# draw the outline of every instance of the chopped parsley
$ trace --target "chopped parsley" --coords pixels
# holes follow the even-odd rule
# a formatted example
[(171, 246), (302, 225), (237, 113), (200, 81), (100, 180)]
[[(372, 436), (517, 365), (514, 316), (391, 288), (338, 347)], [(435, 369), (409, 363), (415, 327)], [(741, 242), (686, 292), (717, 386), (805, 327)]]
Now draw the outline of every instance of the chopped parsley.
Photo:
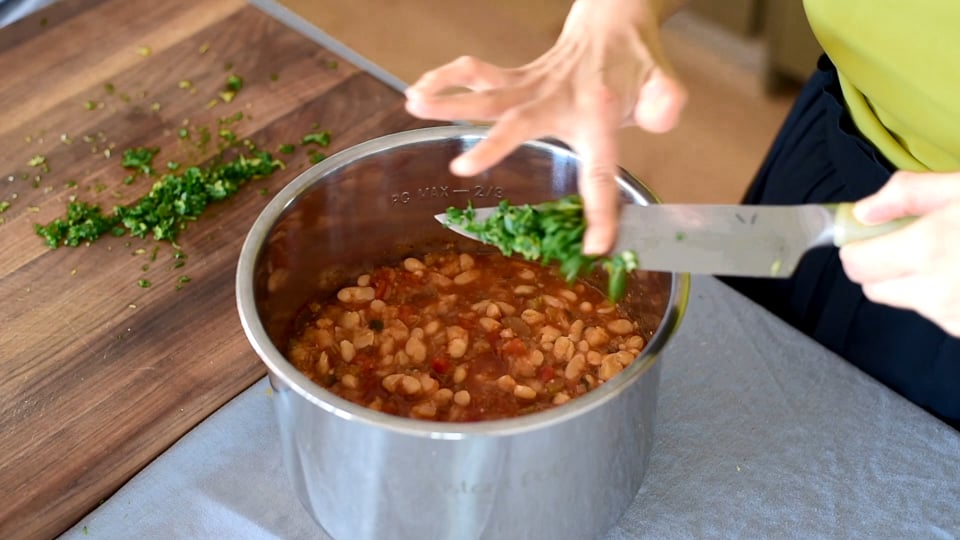
[(124, 150), (121, 165), (125, 168), (130, 169), (134, 169), (147, 175), (153, 174), (152, 161), (155, 155), (159, 152), (159, 148), (152, 148), (141, 147)]
[(331, 137), (331, 133), (328, 131), (320, 131), (322, 132), (309, 133), (302, 138), (301, 144), (305, 145), (313, 143), (313, 144), (317, 144), (323, 147), (327, 147), (330, 143)]
[(235, 74), (231, 74), (227, 79), (226, 86), (226, 90), (234, 92), (239, 92), (243, 85), (243, 79), (239, 76)]
[(290, 144), (281, 144), (278, 149), (278, 152), (284, 154), (291, 154), (295, 152), (295, 148), (294, 145)]
[(145, 279), (142, 279), (138, 280), (137, 285), (142, 288), (148, 288), (152, 285), (150, 281)]
[(155, 240), (174, 240), (180, 231), (186, 227), (188, 222), (196, 219), (210, 203), (223, 200), (235, 194), (242, 184), (253, 178), (269, 175), (280, 166), (268, 153), (260, 151), (249, 157), (241, 155), (231, 162), (215, 164), (207, 168), (189, 167), (179, 174), (166, 174), (160, 181), (155, 183), (150, 193), (130, 207), (118, 207), (114, 210), (132, 236), (142, 237), (151, 234)]
[[(127, 233), (142, 238), (151, 233), (155, 240), (173, 241), (189, 222), (197, 219), (210, 203), (227, 199), (238, 191), (241, 185), (254, 178), (268, 176), (281, 166), (265, 151), (255, 151), (252, 156), (241, 155), (231, 161), (215, 163), (206, 167), (190, 167), (177, 174), (166, 174), (154, 184), (150, 192), (138, 201), (128, 206), (116, 206), (111, 214), (105, 214), (99, 206), (77, 201), (68, 204), (66, 217), (56, 219), (46, 225), (35, 224), (35, 232), (44, 238), (48, 247), (76, 246), (83, 242), (92, 242), (108, 231), (119, 236)], [(151, 148), (149, 153), (130, 153), (131, 166), (147, 168), (155, 153)], [(183, 254), (178, 251), (175, 257), (182, 260)]]
[(92, 205), (82, 202), (75, 201), (68, 203), (66, 216), (62, 218), (57, 218), (45, 226), (38, 224), (34, 225), (35, 232), (46, 240), (46, 245), (55, 249), (61, 245), (74, 247), (83, 242), (92, 242), (107, 232), (118, 232), (119, 217), (112, 215), (104, 215), (98, 205)]
[(609, 274), (607, 294), (611, 300), (618, 301), (625, 295), (627, 274), (639, 267), (636, 255), (630, 251), (621, 252), (611, 257), (586, 255), (582, 253), (582, 237), (586, 229), (582, 200), (578, 195), (571, 195), (560, 199), (535, 205), (511, 206), (507, 200), (502, 200), (494, 213), (485, 221), (477, 222), (472, 205), (463, 210), (451, 206), (447, 211), (447, 225), (461, 225), (467, 231), (476, 235), (478, 239), (497, 248), (507, 256), (518, 253), (528, 260), (540, 260), (544, 265), (556, 260), (563, 276), (570, 281), (587, 274), (596, 267), (602, 267)]

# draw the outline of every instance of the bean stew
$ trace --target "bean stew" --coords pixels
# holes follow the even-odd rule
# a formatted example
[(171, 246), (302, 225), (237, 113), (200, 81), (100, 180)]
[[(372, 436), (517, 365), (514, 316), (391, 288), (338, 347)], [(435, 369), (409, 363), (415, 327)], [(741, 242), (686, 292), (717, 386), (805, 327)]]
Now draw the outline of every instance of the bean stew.
[(406, 258), (400, 265), (376, 267), (328, 298), (309, 303), (286, 352), (289, 360), (312, 380), (345, 399), (389, 414), (422, 419), (469, 422), (513, 417), (560, 405), (593, 389), (617, 375), (638, 356), (655, 328), (641, 328), (596, 288), (582, 279), (568, 284), (554, 268), (493, 253), (434, 252), (419, 258)]

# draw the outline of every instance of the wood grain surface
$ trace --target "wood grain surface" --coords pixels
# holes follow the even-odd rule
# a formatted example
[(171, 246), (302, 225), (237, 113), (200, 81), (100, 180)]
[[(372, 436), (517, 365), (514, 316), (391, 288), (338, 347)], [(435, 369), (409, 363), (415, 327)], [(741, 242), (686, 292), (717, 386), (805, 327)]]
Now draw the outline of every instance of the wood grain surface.
[[(190, 166), (212, 158), (216, 148), (202, 152), (176, 134), (186, 119), (190, 128), (207, 124), (216, 135), (217, 119), (242, 111), (245, 119), (231, 126), (236, 133), (273, 152), (282, 143), (294, 143), (316, 126), (334, 133), (328, 154), (378, 135), (428, 125), (405, 114), (400, 93), (240, 0), (65, 0), (0, 32), (0, 110), (0, 200), (11, 204), (0, 216), (0, 507), (0, 538), (47, 538), (63, 532), (201, 420), (266, 373), (244, 337), (235, 308), (234, 271), (245, 233), (269, 197), (311, 164), (304, 148), (284, 158), (288, 166), (268, 178), (251, 181), (232, 200), (214, 204), (177, 239), (187, 257), (185, 267), (174, 269), (173, 247), (146, 239), (105, 237), (89, 246), (48, 249), (32, 228), (62, 215), (71, 196), (107, 207), (134, 202), (149, 191), (153, 179), (141, 178), (126, 186), (120, 160), (122, 150), (136, 146), (159, 146), (158, 169), (171, 160)], [(233, 72), (246, 81), (235, 100), (208, 108)], [(28, 164), (36, 155), (45, 157), (49, 173)], [(180, 80), (190, 80), (195, 91), (180, 87)], [(180, 275), (191, 279), (177, 291)], [(149, 289), (137, 286), (140, 279), (151, 281)]]

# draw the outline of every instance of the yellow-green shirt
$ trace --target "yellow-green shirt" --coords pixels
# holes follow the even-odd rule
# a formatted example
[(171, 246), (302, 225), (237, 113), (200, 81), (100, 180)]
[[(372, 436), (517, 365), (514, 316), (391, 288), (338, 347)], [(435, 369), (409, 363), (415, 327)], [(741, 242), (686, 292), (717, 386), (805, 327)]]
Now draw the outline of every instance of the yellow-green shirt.
[(837, 67), (845, 101), (856, 126), (896, 168), (918, 171), (960, 171), (960, 0), (804, 0), (804, 5), (811, 27), (824, 50)]

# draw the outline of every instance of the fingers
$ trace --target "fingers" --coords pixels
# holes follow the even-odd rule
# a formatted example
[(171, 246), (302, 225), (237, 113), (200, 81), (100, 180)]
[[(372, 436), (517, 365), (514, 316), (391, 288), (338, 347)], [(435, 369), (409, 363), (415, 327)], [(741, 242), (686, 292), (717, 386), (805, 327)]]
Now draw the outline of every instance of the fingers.
[(954, 201), (960, 201), (960, 173), (918, 173), (906, 171), (897, 171), (883, 188), (874, 195), (864, 198), (856, 204), (853, 211), (856, 218), (867, 224), (875, 224), (906, 216), (918, 216), (934, 211)]
[(632, 117), (633, 121), (640, 127), (653, 133), (663, 133), (675, 128), (689, 96), (687, 90), (677, 77), (663, 50), (657, 26), (644, 28), (646, 51), (653, 66), (643, 74), (639, 93)]
[(426, 96), (419, 98), (409, 99), (406, 103), (406, 110), (411, 114), (418, 117), (439, 120), (461, 120), (466, 119), (478, 121), (493, 121), (500, 117), (512, 108), (527, 100), (525, 93), (521, 88), (509, 88), (484, 91), (437, 96)]
[(898, 278), (916, 271), (923, 262), (929, 259), (930, 245), (932, 239), (929, 233), (929, 228), (920, 220), (900, 230), (872, 239), (850, 243), (841, 248), (839, 255), (845, 272), (852, 281), (863, 284)]
[(936, 295), (937, 291), (927, 291), (932, 281), (918, 276), (907, 276), (904, 277), (865, 284), (862, 288), (865, 296), (874, 303), (879, 303), (903, 309), (912, 309), (916, 307), (916, 299), (921, 296), (929, 294)]
[(957, 295), (953, 280), (921, 275), (913, 275), (905, 277), (863, 285), (864, 295), (872, 302), (902, 309), (910, 309), (929, 319), (953, 337), (960, 337), (960, 312), (957, 308)]
[(594, 98), (586, 103), (585, 116), (589, 119), (584, 126), (582, 142), (576, 146), (582, 160), (578, 181), (578, 186), (584, 202), (584, 215), (587, 225), (583, 241), (583, 253), (589, 255), (599, 255), (609, 252), (613, 247), (617, 236), (619, 205), (619, 191), (616, 181), (617, 146), (616, 133), (619, 122), (618, 116), (619, 104), (615, 96), (596, 93)]
[(687, 91), (679, 81), (666, 75), (660, 68), (655, 67), (641, 88), (636, 105), (633, 112), (633, 120), (639, 127), (654, 133), (664, 133), (674, 128), (678, 122), (682, 111), (687, 101)]
[(617, 235), (619, 208), (619, 191), (615, 180), (616, 174), (615, 142), (612, 145), (614, 151), (612, 156), (607, 148), (600, 148), (601, 152), (596, 152), (597, 148), (589, 154), (584, 154), (580, 171), (579, 190), (584, 200), (584, 215), (587, 225), (583, 240), (583, 253), (589, 255), (603, 255), (613, 248)]
[(450, 169), (454, 174), (461, 176), (469, 176), (476, 175), (499, 162), (521, 144), (529, 140), (538, 138), (546, 135), (542, 122), (537, 121), (537, 110), (531, 106), (526, 105), (509, 110), (501, 118), (489, 131), (486, 138), (482, 140), (474, 147), (451, 162)]
[(463, 56), (453, 61), (426, 73), (417, 81), (407, 89), (405, 93), (408, 98), (414, 100), (434, 95), (446, 89), (456, 87), (462, 87), (477, 91), (482, 91), (509, 85), (513, 78), (513, 70), (501, 68), (470, 56)]

